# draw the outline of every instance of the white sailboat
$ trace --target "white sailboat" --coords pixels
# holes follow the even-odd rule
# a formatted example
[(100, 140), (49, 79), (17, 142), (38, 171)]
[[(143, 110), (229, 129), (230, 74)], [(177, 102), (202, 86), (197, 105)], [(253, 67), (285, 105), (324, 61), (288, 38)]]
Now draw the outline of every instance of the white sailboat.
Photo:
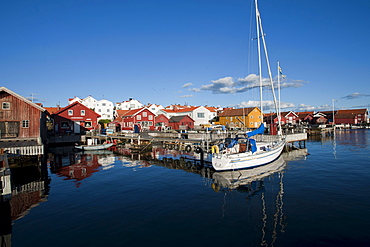
[[(258, 8), (258, 2), (255, 0), (255, 6), (257, 34), (258, 54), (259, 76), (260, 84), (261, 120), (261, 124), (259, 128), (253, 131), (246, 133), (246, 138), (243, 140), (237, 138), (233, 140), (228, 147), (228, 148), (212, 155), (212, 166), (217, 171), (232, 170), (250, 168), (267, 164), (275, 160), (280, 156), (285, 145), (285, 139), (282, 137), (280, 123), (280, 118), (278, 122), (279, 129), (278, 132), (278, 136), (269, 136), (269, 138), (263, 138), (259, 141), (252, 137), (264, 133), (263, 115), (262, 96), (262, 84), (261, 39), (265, 56), (275, 107), (277, 113), (279, 113), (274, 88), (271, 70), (270, 68), (266, 45), (262, 26), (261, 17)], [(240, 149), (240, 145), (246, 146), (246, 149)]]

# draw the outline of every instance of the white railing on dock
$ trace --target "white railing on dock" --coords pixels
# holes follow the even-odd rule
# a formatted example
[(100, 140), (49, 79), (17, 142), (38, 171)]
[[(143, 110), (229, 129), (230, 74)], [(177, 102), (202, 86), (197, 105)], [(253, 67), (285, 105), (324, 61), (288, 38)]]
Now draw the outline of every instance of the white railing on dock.
[(44, 154), (44, 146), (42, 145), (38, 145), (36, 146), (32, 146), (16, 147), (12, 147), (4, 148), (4, 151), (10, 154), (25, 155), (40, 155)]

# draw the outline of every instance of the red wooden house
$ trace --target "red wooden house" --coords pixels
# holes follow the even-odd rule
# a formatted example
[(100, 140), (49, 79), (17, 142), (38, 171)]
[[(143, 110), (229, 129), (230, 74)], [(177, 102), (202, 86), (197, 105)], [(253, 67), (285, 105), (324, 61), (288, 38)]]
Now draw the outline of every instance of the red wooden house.
[(297, 112), (298, 118), (299, 123), (309, 124), (313, 124), (315, 123), (314, 120), (314, 113), (313, 111), (310, 111), (306, 112)]
[(0, 87), (0, 138), (3, 139), (26, 140), (33, 141), (40, 145), (46, 140), (46, 123), (47, 111), (42, 107), (19, 95), (5, 87)]
[(54, 130), (58, 133), (71, 133), (78, 134), (98, 128), (98, 119), (100, 116), (99, 114), (87, 107), (76, 101), (76, 102), (67, 106), (52, 114), (52, 118), (54, 119)]
[(338, 110), (335, 115), (334, 117), (335, 124), (358, 124), (367, 123), (368, 119), (368, 110), (366, 109), (354, 109), (350, 110)]
[[(273, 124), (277, 125), (278, 123), (278, 117), (276, 113), (266, 113), (268, 114), (264, 114), (264, 122), (268, 124)], [(287, 120), (286, 119), (282, 114), (280, 118), (280, 122), (283, 126), (285, 124)]]
[(134, 130), (134, 126), (136, 125), (145, 130), (154, 130), (155, 128), (155, 114), (145, 107), (143, 108), (142, 108), (130, 110), (126, 112), (117, 119), (116, 120), (121, 122), (122, 131), (123, 130)]
[(283, 124), (290, 124), (294, 125), (299, 123), (299, 119), (298, 115), (294, 112), (292, 111), (288, 111), (290, 112), (281, 112), (281, 116), (285, 118), (286, 120), (287, 121)]
[(195, 122), (192, 118), (187, 115), (183, 115), (181, 116), (174, 116), (169, 119), (169, 127), (174, 130), (183, 130), (194, 129), (194, 122)]
[(159, 114), (161, 115), (156, 116), (155, 120), (156, 124), (155, 123), (156, 129), (160, 131), (169, 126), (169, 119), (163, 114)]

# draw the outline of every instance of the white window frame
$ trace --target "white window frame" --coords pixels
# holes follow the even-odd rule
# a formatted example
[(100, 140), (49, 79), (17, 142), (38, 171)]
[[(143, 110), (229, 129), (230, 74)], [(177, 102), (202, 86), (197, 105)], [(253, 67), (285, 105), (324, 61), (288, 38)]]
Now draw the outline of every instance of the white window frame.
[(29, 120), (22, 120), (22, 128), (29, 128)]
[(10, 108), (10, 102), (2, 102), (2, 109), (7, 110), (11, 109)]

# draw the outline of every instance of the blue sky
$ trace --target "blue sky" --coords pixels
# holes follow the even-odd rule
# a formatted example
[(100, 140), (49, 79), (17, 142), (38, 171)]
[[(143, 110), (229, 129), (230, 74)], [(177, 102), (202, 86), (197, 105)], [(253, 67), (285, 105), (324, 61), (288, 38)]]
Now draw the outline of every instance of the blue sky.
[[(154, 103), (163, 105), (180, 104), (219, 106), (253, 106), (258, 98), (258, 93), (255, 89), (249, 90), (255, 70), (256, 59), (252, 52), (256, 42), (251, 34), (251, 0), (64, 0), (52, 1), (46, 0), (0, 1), (0, 86), (4, 86), (25, 97), (34, 97), (35, 102), (42, 102), (44, 106), (67, 105), (68, 99), (76, 96), (84, 98), (90, 95), (97, 99), (107, 99), (114, 102), (121, 102), (133, 97), (143, 103)], [(370, 1), (360, 0), (278, 0), (258, 0), (273, 73), (275, 77), (278, 59), (286, 79), (282, 83), (281, 98), (283, 110), (331, 110), (335, 98), (335, 109), (368, 108), (370, 104), (370, 83), (368, 77), (370, 70)]]

